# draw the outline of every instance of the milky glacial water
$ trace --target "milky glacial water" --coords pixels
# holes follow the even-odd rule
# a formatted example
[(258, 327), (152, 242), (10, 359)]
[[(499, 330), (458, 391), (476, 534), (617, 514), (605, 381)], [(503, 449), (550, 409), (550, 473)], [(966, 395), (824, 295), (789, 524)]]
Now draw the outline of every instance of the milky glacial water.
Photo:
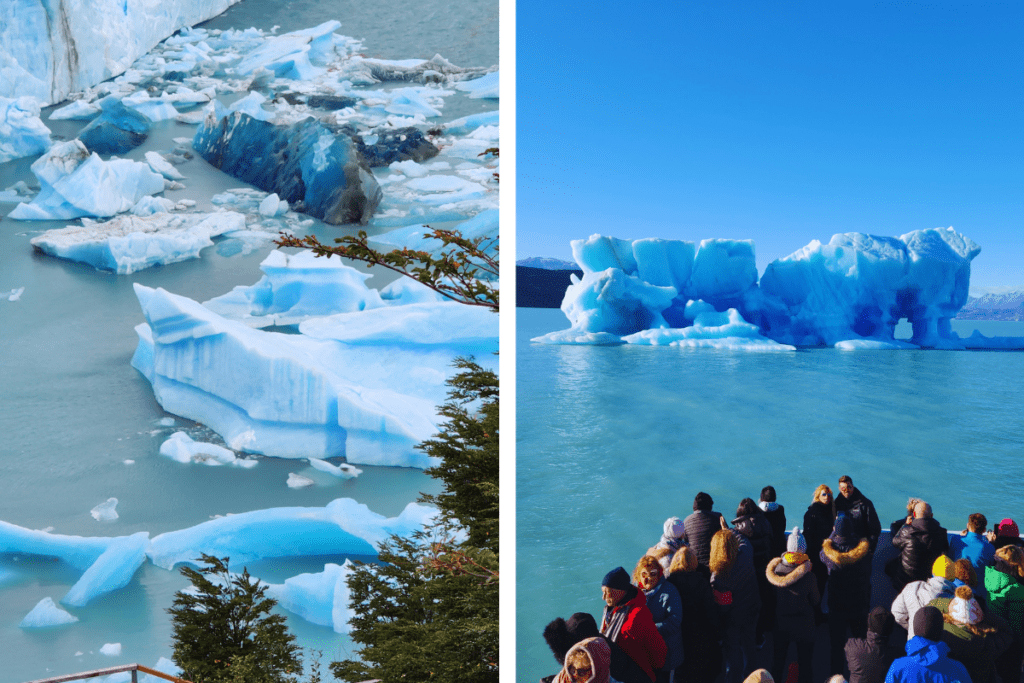
[[(364, 474), (346, 482), (314, 470), (304, 462), (261, 457), (253, 469), (178, 464), (158, 454), (159, 445), (177, 429), (199, 440), (220, 441), (204, 426), (177, 418), (168, 426), (147, 380), (129, 365), (137, 340), (134, 327), (144, 320), (132, 287), (136, 282), (203, 301), (260, 279), (258, 266), (273, 246), (246, 253), (229, 239), (203, 251), (201, 259), (145, 270), (131, 275), (116, 275), (34, 252), (29, 238), (69, 222), (22, 222), (0, 219), (0, 292), (25, 287), (19, 301), (0, 300), (0, 520), (31, 528), (84, 536), (121, 536), (144, 530), (153, 535), (198, 524), (214, 516), (280, 506), (321, 506), (338, 497), (351, 497), (386, 517), (397, 515), (423, 492), (438, 492), (437, 483), (416, 469), (360, 466)], [(80, 574), (56, 561), (0, 553), (0, 683), (21, 681), (133, 662), (151, 666), (171, 653), (170, 621), (166, 611), (175, 592), (188, 584), (177, 574), (145, 563), (128, 586), (72, 611), (81, 621), (68, 627), (33, 631), (18, 628), (21, 619), (45, 596), (60, 600)], [(497, 65), (498, 2), (376, 3), (246, 0), (204, 26), (214, 28), (281, 27), (278, 33), (313, 26), (335, 17), (342, 22), (341, 33), (363, 39), (367, 56), (403, 59), (440, 55), (461, 66)], [(195, 199), (199, 210), (213, 210), (212, 195), (246, 185), (214, 169), (197, 157), (179, 166), (187, 189), (165, 192), (168, 199)], [(322, 649), (324, 663), (354, 655), (350, 639), (282, 611), (303, 647)], [(344, 556), (249, 562), (250, 573), (275, 584), (299, 573), (322, 571), (325, 562), (343, 562)], [(123, 156), (140, 161), (146, 151), (173, 149), (174, 138), (193, 137), (196, 127), (167, 121), (154, 124), (145, 145)], [(447, 98), (440, 122), (498, 107), (494, 100), (472, 100), (460, 93)], [(0, 165), (0, 190), (20, 180), (33, 182), (30, 157)], [(118, 499), (118, 520), (104, 524), (93, 519), (89, 510), (112, 496)], [(42, 117), (57, 137), (72, 139), (84, 123), (48, 120)], [(308, 229), (325, 241), (356, 230), (316, 222)], [(293, 490), (284, 485), (291, 471), (315, 480), (316, 486)], [(110, 658), (99, 653), (104, 643), (122, 643), (122, 655)], [(394, 278), (385, 272), (367, 282), (379, 288)], [(14, 206), (0, 203), (0, 217)]]
[[(530, 338), (569, 326), (558, 309), (517, 309), (517, 680), (533, 681), (558, 669), (540, 633), (551, 619), (582, 611), (601, 617), (600, 581), (606, 572), (620, 564), (631, 571), (638, 558), (659, 539), (665, 518), (690, 514), (697, 491), (711, 493), (717, 509), (730, 517), (743, 497), (757, 498), (763, 485), (774, 485), (791, 527), (801, 524), (815, 487), (824, 482), (836, 489), (839, 476), (847, 473), (875, 505), (884, 527), (903, 514), (910, 495), (931, 501), (937, 519), (950, 529), (962, 528), (969, 513), (981, 511), (994, 523), (1005, 517), (1024, 518), (1024, 385), (1024, 352), (998, 352), (805, 350), (792, 353), (758, 353), (663, 347), (550, 346), (531, 343)], [(977, 328), (989, 336), (1024, 336), (1024, 323), (954, 321), (954, 330), (964, 337)], [(909, 337), (909, 327), (896, 334)]]

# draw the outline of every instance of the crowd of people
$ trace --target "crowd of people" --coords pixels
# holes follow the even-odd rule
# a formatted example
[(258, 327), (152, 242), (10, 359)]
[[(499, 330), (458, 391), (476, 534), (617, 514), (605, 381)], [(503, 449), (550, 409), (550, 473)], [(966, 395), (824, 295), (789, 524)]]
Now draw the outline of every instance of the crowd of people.
[[(690, 516), (665, 520), (662, 536), (637, 563), (631, 574), (619, 566), (606, 573), (601, 586), (605, 606), (599, 622), (586, 611), (550, 622), (542, 634), (563, 669), (544, 680), (559, 683), (711, 683), (724, 673), (724, 683), (760, 682), (813, 683), (844, 680), (855, 683), (1020, 683), (1024, 653), (1024, 542), (1014, 521), (1006, 518), (990, 530), (984, 514), (970, 514), (965, 531), (951, 536), (936, 520), (928, 503), (912, 497), (905, 514), (890, 526), (890, 540), (899, 553), (884, 566), (897, 596), (890, 606), (872, 606), (872, 562), (883, 530), (873, 504), (845, 475), (838, 481), (838, 498), (827, 484), (818, 485), (800, 526), (787, 531), (786, 513), (771, 485), (763, 488), (759, 502), (743, 498), (731, 523), (715, 508), (711, 495), (697, 493)], [(828, 671), (814, 671), (814, 650), (819, 628), (828, 628)], [(770, 671), (756, 667), (758, 661), (770, 662)]]

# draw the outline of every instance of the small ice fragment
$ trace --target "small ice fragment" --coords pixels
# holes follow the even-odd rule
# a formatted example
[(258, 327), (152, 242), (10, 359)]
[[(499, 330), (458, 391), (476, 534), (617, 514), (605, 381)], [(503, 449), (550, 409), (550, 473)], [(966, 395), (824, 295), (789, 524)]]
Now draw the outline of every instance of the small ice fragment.
[(166, 417), (159, 420), (159, 424), (163, 426), (174, 426), (175, 422), (174, 418), (170, 417)]
[(84, 654), (84, 652), (80, 651), (76, 651), (76, 653), (72, 656), (83, 656)]
[(363, 471), (345, 463), (337, 466), (323, 460), (314, 458), (308, 458), (309, 462), (312, 467), (320, 471), (325, 472), (339, 478), (353, 478)]
[(131, 465), (135, 463), (135, 460), (130, 459), (126, 459), (122, 462), (127, 465)]
[(122, 649), (121, 643), (108, 643), (103, 645), (100, 649), (100, 653), (107, 656), (120, 656)]
[(77, 622), (78, 618), (57, 606), (51, 597), (46, 597), (39, 602), (25, 617), (19, 625), (20, 628), (43, 628), (62, 625)]
[(119, 499), (111, 497), (105, 502), (98, 505), (91, 510), (91, 514), (97, 521), (108, 522), (116, 520), (119, 516), (115, 510)]
[(293, 473), (289, 473), (287, 484), (289, 488), (300, 488), (314, 485), (314, 481), (306, 477)]
[(8, 295), (8, 301), (15, 301), (19, 300), (21, 296), (25, 289), (24, 287), (19, 287), (21, 288), (16, 288), (10, 291)]
[(272, 217), (277, 214), (280, 198), (276, 193), (271, 193), (261, 201), (259, 208), (259, 213), (265, 216)]

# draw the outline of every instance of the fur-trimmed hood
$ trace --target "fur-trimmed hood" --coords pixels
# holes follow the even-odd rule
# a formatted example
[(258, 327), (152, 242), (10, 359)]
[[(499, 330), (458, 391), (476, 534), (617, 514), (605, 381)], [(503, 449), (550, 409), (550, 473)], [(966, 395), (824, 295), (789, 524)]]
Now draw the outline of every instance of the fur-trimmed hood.
[(828, 564), (836, 566), (845, 566), (853, 564), (864, 559), (868, 556), (869, 548), (869, 544), (867, 538), (862, 538), (855, 546), (848, 551), (844, 552), (837, 549), (831, 539), (827, 539), (823, 542), (821, 554), (823, 560)]
[(774, 586), (781, 588), (786, 588), (792, 586), (807, 574), (811, 573), (811, 563), (807, 561), (795, 566), (788, 573), (782, 574), (777, 573), (776, 569), (782, 565), (782, 558), (775, 558), (769, 562), (766, 571), (766, 576), (769, 582)]

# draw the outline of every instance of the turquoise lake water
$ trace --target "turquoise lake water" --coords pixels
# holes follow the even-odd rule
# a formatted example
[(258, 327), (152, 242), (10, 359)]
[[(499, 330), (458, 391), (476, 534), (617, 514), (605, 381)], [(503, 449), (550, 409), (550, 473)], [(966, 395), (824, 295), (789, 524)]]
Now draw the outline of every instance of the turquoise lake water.
[[(730, 517), (743, 497), (758, 498), (762, 486), (774, 485), (790, 526), (800, 525), (816, 485), (827, 482), (836, 491), (838, 477), (847, 473), (875, 505), (884, 527), (903, 514), (910, 495), (931, 501), (937, 519), (949, 529), (963, 528), (968, 514), (981, 511), (994, 523), (1005, 517), (1024, 518), (1024, 385), (1024, 353), (1000, 352), (802, 350), (794, 353), (758, 353), (652, 347), (549, 346), (531, 343), (530, 338), (570, 326), (558, 309), (517, 309), (517, 680), (534, 681), (558, 668), (540, 633), (551, 619), (582, 610), (601, 617), (600, 580), (607, 571), (622, 564), (630, 571), (644, 551), (658, 540), (665, 518), (690, 514), (697, 491), (711, 493), (717, 509)], [(977, 327), (985, 335), (1024, 336), (1024, 323), (954, 321), (954, 330), (966, 337)]]

